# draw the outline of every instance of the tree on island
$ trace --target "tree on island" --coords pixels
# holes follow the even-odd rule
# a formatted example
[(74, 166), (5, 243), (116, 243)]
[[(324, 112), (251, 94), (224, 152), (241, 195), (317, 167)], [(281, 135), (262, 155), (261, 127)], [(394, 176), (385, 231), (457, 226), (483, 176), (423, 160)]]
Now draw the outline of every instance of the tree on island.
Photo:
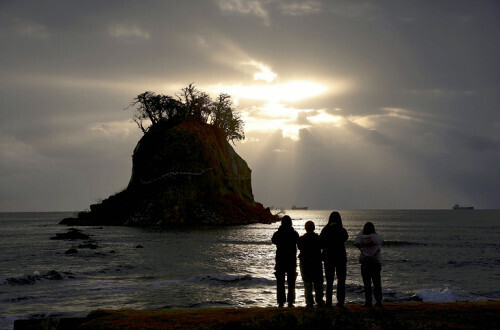
[(222, 93), (217, 98), (213, 99), (190, 84), (178, 92), (175, 96), (161, 95), (148, 91), (138, 95), (127, 109), (133, 107), (135, 111), (132, 119), (144, 133), (134, 149), (132, 157), (132, 174), (127, 188), (95, 204), (90, 205), (90, 210), (79, 213), (77, 218), (65, 218), (60, 223), (70, 225), (116, 225), (139, 226), (216, 225), (231, 225), (255, 223), (270, 223), (279, 219), (271, 214), (270, 210), (254, 200), (251, 183), (251, 170), (245, 160), (238, 155), (229, 142), (244, 139), (243, 122), (240, 116), (232, 107), (230, 96)]
[[(222, 93), (214, 100), (206, 93), (199, 90), (191, 83), (176, 94), (175, 97), (159, 94), (149, 91), (144, 92), (136, 97), (128, 108), (135, 107), (136, 112), (133, 117), (133, 121), (137, 124), (144, 134), (151, 128), (163, 122), (176, 123), (188, 118), (212, 125), (222, 133), (226, 140), (232, 142), (244, 139), (243, 122), (241, 115), (232, 106), (231, 98), (228, 94)], [(144, 125), (145, 121), (150, 123), (148, 127)]]

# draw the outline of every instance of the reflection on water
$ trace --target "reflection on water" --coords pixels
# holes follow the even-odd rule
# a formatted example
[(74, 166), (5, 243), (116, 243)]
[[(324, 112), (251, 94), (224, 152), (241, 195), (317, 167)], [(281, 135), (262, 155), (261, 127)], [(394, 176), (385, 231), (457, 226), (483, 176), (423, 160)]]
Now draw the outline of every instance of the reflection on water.
[[(270, 240), (279, 223), (269, 225), (257, 224), (247, 226), (173, 230), (160, 230), (120, 227), (81, 227), (98, 245), (97, 250), (81, 249), (74, 255), (64, 254), (69, 248), (78, 246), (79, 242), (48, 240), (58, 232), (64, 232), (67, 228), (56, 223), (67, 214), (51, 214), (43, 213), (17, 214), (0, 214), (0, 240), (2, 254), (0, 260), (0, 309), (5, 316), (27, 317), (40, 313), (59, 315), (86, 315), (89, 311), (100, 308), (174, 308), (275, 306), (274, 247)], [(386, 242), (382, 248), (383, 265), (382, 282), (385, 301), (406, 301), (414, 299), (435, 300), (459, 300), (498, 299), (499, 244), (496, 240), (500, 230), (498, 223), (500, 211), (478, 211), (464, 212), (451, 211), (340, 211), (350, 238), (346, 245), (348, 256), (347, 283), (347, 303), (360, 303), (364, 301), (358, 259), (359, 251), (351, 244), (366, 221), (372, 221)], [(314, 220), (318, 232), (326, 224), (330, 211), (287, 211), (293, 220), (294, 227), (301, 235), (305, 233), (304, 225), (307, 220)], [(297, 282), (297, 305), (304, 305), (303, 288), (300, 272)], [(50, 279), (43, 276), (54, 270), (62, 279)], [(36, 279), (30, 284), (14, 283), (29, 276)], [(140, 244), (145, 248), (136, 248)]]

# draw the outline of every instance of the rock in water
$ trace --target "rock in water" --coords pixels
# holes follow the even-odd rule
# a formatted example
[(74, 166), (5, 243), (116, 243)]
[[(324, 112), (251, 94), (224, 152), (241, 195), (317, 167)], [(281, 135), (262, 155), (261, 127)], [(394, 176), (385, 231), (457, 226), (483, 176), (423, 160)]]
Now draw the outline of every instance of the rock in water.
[(90, 212), (80, 212), (77, 218), (68, 218), (61, 221), (62, 224), (77, 225), (129, 225), (135, 226), (156, 225), (160, 226), (205, 224), (212, 225), (243, 224), (262, 222), (267, 223), (277, 220), (271, 213), (269, 209), (254, 201), (251, 184), (251, 171), (246, 162), (242, 159), (214, 126), (193, 120), (187, 119), (177, 124), (163, 122), (150, 127), (134, 149), (132, 174), (128, 187), (123, 191), (109, 197), (98, 204), (90, 205)]
[(89, 239), (89, 235), (82, 233), (78, 230), (73, 228), (70, 228), (67, 233), (56, 233), (56, 237), (52, 237), (49, 239), (56, 240), (67, 240), (65, 239), (74, 240), (78, 239), (80, 240), (84, 240)]

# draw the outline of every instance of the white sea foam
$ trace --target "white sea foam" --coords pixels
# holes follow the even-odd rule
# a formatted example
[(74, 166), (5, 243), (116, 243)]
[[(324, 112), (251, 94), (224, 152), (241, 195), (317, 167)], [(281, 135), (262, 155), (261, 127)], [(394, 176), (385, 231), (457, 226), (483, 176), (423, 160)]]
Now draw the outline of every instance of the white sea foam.
[(444, 285), (442, 288), (426, 289), (421, 290), (416, 293), (416, 296), (425, 302), (449, 302), (472, 301), (476, 301), (487, 300), (487, 298), (473, 295), (461, 289), (456, 287), (452, 287), (448, 285)]
[(416, 297), (417, 296), (425, 302), (453, 302), (457, 301), (453, 291), (448, 288), (444, 288), (446, 289), (427, 289), (421, 290), (416, 293)]

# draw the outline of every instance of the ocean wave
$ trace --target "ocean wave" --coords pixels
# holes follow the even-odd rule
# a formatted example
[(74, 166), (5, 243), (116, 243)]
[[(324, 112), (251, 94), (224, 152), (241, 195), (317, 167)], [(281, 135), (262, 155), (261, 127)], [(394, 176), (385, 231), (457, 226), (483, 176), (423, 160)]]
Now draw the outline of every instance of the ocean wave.
[(81, 272), (82, 275), (89, 276), (101, 274), (109, 274), (109, 273), (113, 274), (117, 272), (124, 272), (135, 269), (136, 267), (132, 265), (115, 265), (117, 266), (97, 269), (88, 270)]
[(259, 283), (269, 284), (270, 282), (274, 282), (274, 280), (270, 280), (265, 278), (255, 277), (248, 274), (234, 275), (223, 275), (211, 274), (209, 275), (198, 275), (192, 276), (187, 279), (188, 282), (206, 282), (218, 284), (246, 283), (251, 284), (261, 284)]
[(221, 240), (217, 242), (221, 244), (240, 245), (272, 245), (272, 244), (271, 240), (265, 241), (254, 241), (234, 240)]
[(23, 296), (21, 297), (6, 299), (3, 301), (8, 302), (17, 302), (29, 300), (34, 299), (36, 298), (32, 296)]
[(145, 288), (151, 290), (155, 290), (168, 288), (172, 286), (173, 285), (183, 282), (184, 281), (178, 280), (159, 280), (148, 283), (146, 283), (142, 286)]
[[(386, 247), (390, 247), (409, 246), (426, 246), (429, 244), (417, 242), (402, 241), (384, 240), (382, 244), (382, 246)], [(347, 246), (352, 245), (350, 246), (354, 246), (354, 241), (350, 240), (349, 239), (346, 243)]]
[(427, 302), (456, 302), (471, 301), (475, 301), (488, 300), (485, 297), (477, 296), (462, 290), (456, 287), (451, 287), (446, 285), (441, 288), (425, 289), (419, 290), (413, 297), (420, 301)]
[(364, 293), (364, 289), (363, 285), (355, 284), (346, 283), (346, 292), (359, 294), (363, 294)]
[(54, 270), (52, 270), (44, 274), (41, 274), (37, 271), (32, 274), (25, 275), (21, 277), (13, 277), (7, 278), (4, 282), (4, 284), (17, 285), (30, 285), (34, 284), (38, 281), (43, 280), (63, 280), (64, 277), (69, 278), (73, 278), (73, 274), (70, 272), (63, 272), (62, 274)]
[(401, 241), (383, 241), (382, 246), (421, 246), (425, 246), (428, 244), (415, 242)]
[(448, 265), (456, 268), (465, 267), (488, 267), (492, 268), (497, 266), (500, 265), (500, 259), (493, 259), (491, 260), (471, 260), (465, 261), (449, 260), (447, 263)]
[(23, 316), (1, 316), (0, 314), (0, 329), (13, 329), (13, 325), (16, 320), (23, 319)]
[(224, 306), (233, 305), (233, 302), (229, 301), (214, 301), (210, 300), (208, 301), (192, 303), (184, 307), (191, 308), (197, 308), (213, 306), (226, 305)]
[(455, 296), (452, 290), (444, 289), (445, 290), (435, 289), (424, 289), (419, 291), (414, 295), (417, 297), (421, 299), (422, 301), (427, 302), (455, 302), (456, 300)]

